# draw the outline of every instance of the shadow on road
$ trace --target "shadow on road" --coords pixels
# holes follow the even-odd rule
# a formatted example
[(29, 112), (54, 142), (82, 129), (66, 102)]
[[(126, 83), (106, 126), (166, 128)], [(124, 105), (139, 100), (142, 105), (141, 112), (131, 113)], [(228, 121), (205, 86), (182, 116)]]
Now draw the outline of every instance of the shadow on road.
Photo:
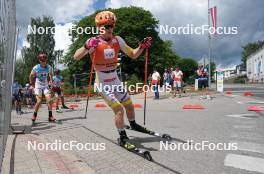
[(168, 141), (170, 143), (177, 143), (175, 142), (184, 143), (189, 143), (186, 141), (181, 139), (175, 138), (173, 138), (169, 140), (163, 139), (165, 138), (157, 137), (137, 137), (129, 136), (131, 137), (130, 140), (132, 142), (138, 147), (144, 149), (151, 151), (159, 151), (158, 149), (150, 148), (148, 148), (142, 145), (142, 143), (146, 143), (159, 142), (164, 142)]

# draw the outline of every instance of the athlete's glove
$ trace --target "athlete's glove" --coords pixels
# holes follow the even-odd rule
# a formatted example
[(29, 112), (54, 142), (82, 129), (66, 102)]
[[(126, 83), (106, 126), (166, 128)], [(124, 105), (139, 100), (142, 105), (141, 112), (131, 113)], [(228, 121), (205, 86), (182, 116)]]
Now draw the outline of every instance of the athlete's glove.
[(152, 43), (152, 38), (151, 37), (147, 37), (143, 39), (140, 43), (140, 49), (145, 49), (150, 47)]
[(88, 50), (93, 52), (93, 51), (98, 45), (100, 41), (98, 38), (94, 37), (93, 37), (89, 39), (88, 39), (85, 44), (84, 47)]

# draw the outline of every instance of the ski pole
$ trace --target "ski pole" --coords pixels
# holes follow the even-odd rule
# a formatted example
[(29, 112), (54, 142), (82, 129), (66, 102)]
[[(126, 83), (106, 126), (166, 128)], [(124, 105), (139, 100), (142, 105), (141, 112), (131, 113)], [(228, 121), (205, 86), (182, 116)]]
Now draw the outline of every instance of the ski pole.
[(143, 123), (145, 126), (146, 116), (146, 94), (147, 96), (146, 90), (147, 80), (148, 66), (148, 48), (146, 48), (146, 52), (145, 65), (145, 70), (144, 74), (145, 72), (144, 85), (144, 123)]
[(85, 120), (87, 117), (87, 113), (89, 100), (91, 93), (92, 76), (94, 68), (94, 63), (95, 57), (96, 53), (95, 55), (95, 49), (94, 51), (92, 60), (92, 64), (90, 73), (90, 77), (88, 87), (88, 93), (86, 107), (85, 114), (84, 118), (85, 116)]

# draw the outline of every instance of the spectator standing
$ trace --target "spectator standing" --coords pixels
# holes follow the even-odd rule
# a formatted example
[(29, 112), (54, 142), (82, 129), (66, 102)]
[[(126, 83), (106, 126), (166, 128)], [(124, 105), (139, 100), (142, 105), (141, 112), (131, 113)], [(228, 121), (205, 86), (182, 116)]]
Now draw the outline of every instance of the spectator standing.
[(173, 75), (174, 85), (173, 84), (174, 88), (174, 97), (176, 97), (177, 93), (179, 98), (181, 97), (182, 89), (182, 83), (183, 73), (178, 67), (174, 70), (176, 71), (173, 71)]
[(152, 75), (152, 83), (155, 95), (155, 98), (153, 99), (159, 99), (159, 91), (158, 87), (160, 82), (160, 74), (159, 73), (155, 68)]

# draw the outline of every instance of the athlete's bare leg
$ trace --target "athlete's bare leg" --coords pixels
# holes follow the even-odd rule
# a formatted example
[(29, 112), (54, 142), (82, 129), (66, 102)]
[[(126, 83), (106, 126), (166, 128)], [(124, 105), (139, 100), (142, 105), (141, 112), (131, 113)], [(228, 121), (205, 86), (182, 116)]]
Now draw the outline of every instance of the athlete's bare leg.
[(45, 96), (47, 101), (48, 109), (50, 112), (52, 109), (52, 103), (51, 96), (52, 95), (48, 94)]
[(123, 129), (124, 127), (124, 110), (122, 106), (121, 105), (116, 107), (113, 109), (113, 110), (115, 114), (115, 124), (118, 129)]
[(39, 112), (38, 111), (41, 105), (42, 97), (43, 96), (36, 96), (37, 101), (34, 107), (35, 112)]
[(130, 104), (124, 106), (124, 107), (126, 111), (127, 117), (129, 121), (135, 120), (135, 112), (133, 104), (132, 103)]
[(60, 97), (58, 96), (56, 99), (56, 109), (60, 108), (59, 107), (59, 101)]

